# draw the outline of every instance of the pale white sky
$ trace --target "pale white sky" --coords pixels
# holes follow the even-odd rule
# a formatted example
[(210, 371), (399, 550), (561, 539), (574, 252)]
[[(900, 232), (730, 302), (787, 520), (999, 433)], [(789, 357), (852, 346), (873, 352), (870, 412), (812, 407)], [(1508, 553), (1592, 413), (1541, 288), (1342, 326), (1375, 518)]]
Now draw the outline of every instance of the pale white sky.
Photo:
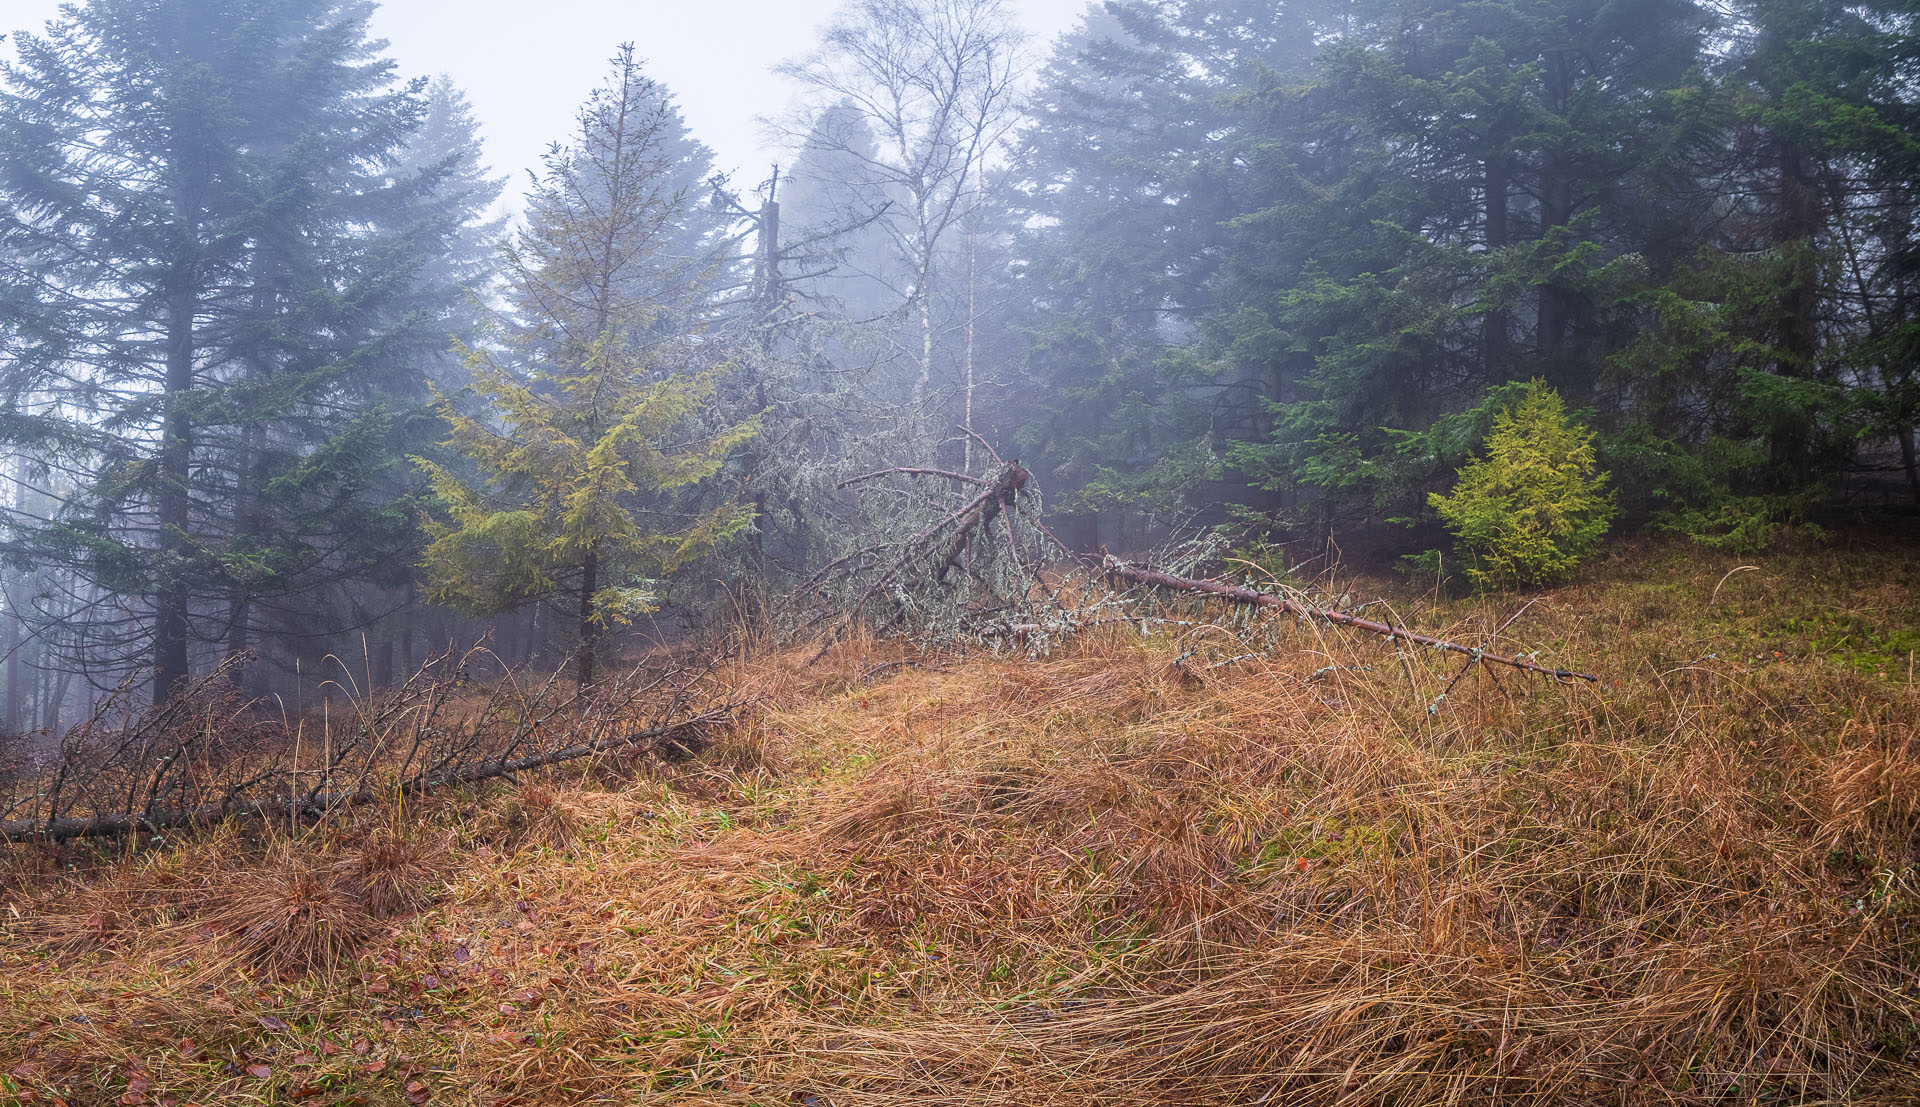
[[(508, 193), (518, 196), (529, 169), (549, 142), (567, 137), (575, 109), (606, 72), (606, 62), (620, 41), (633, 40), (649, 74), (672, 89), (694, 135), (715, 150), (720, 169), (735, 171), (734, 184), (747, 189), (763, 179), (780, 152), (769, 147), (756, 118), (780, 114), (794, 92), (770, 67), (813, 48), (817, 30), (840, 5), (832, 0), (386, 0), (373, 18), (374, 33), (391, 41), (389, 53), (405, 76), (449, 73), (467, 93), (483, 126), (489, 164), (512, 175)], [(1091, 0), (1007, 0), (1029, 34), (1036, 57), (1085, 10)], [(0, 31), (40, 30), (61, 0), (0, 0)], [(0, 52), (12, 58), (11, 44), (0, 44)]]

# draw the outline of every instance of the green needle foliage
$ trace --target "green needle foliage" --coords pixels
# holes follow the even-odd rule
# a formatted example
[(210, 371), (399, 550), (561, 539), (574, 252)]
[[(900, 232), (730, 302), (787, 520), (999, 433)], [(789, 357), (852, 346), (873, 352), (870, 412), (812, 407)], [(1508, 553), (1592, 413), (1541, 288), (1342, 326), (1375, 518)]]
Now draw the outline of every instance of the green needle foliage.
[(642, 376), (614, 360), (604, 342), (589, 362), (570, 372), (543, 373), (527, 384), (476, 354), (470, 360), (476, 388), (500, 414), (500, 426), (462, 412), (443, 396), (439, 408), (453, 429), (447, 443), (482, 475), (476, 482), (435, 461), (415, 459), (448, 512), (446, 521), (428, 519), (424, 565), (430, 598), (478, 614), (497, 614), (570, 593), (577, 597), (585, 683), (592, 679), (591, 648), (605, 633), (659, 607), (658, 578), (714, 550), (753, 522), (746, 505), (726, 503), (674, 528), (643, 527), (632, 507), (636, 496), (692, 486), (717, 472), (731, 451), (758, 431), (757, 418), (669, 445), (714, 398), (717, 372), (642, 383)]
[(558, 602), (577, 625), (580, 684), (592, 683), (599, 647), (608, 632), (659, 606), (661, 578), (711, 551), (752, 524), (752, 510), (730, 499), (702, 510), (687, 506), (684, 491), (714, 475), (734, 449), (758, 432), (758, 415), (735, 421), (717, 416), (716, 393), (725, 371), (695, 338), (705, 323), (709, 275), (722, 266), (707, 220), (685, 200), (709, 160), (703, 147), (691, 142), (667, 92), (641, 73), (630, 45), (615, 56), (611, 78), (582, 107), (572, 144), (553, 148), (528, 200), (529, 224), (504, 250), (506, 314), (499, 345), (466, 352), (475, 395), (491, 410), (470, 413), (442, 394), (439, 411), (452, 429), (446, 445), (472, 468), (466, 473), (449, 460), (415, 459), (446, 509), (446, 518), (426, 520), (424, 568), (429, 598), (481, 615), (497, 615), (536, 602)]
[(1467, 557), (1469, 575), (1479, 586), (1492, 588), (1535, 585), (1561, 579), (1586, 557), (1606, 532), (1616, 510), (1605, 473), (1597, 473), (1592, 431), (1567, 417), (1561, 396), (1537, 378), (1515, 407), (1496, 416), (1485, 446), (1487, 456), (1471, 458), (1461, 469), (1452, 495), (1430, 494), (1429, 499)]

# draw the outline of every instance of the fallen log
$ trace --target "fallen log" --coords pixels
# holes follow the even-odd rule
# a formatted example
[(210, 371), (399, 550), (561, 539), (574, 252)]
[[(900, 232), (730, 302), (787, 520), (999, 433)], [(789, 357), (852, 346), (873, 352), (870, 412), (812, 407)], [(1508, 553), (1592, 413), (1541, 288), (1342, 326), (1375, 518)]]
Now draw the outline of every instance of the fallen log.
[(516, 758), (485, 762), (461, 769), (424, 774), (394, 785), (363, 787), (349, 791), (292, 796), (143, 813), (117, 813), (37, 819), (19, 819), (0, 822), (0, 842), (45, 841), (119, 837), (133, 833), (212, 825), (225, 819), (258, 820), (316, 819), (338, 810), (368, 805), (400, 795), (411, 797), (438, 789), (484, 781), (582, 758), (620, 748), (676, 740), (733, 717), (731, 708), (713, 709), (676, 722), (647, 727), (619, 735)]
[(1406, 628), (1314, 606), (1286, 596), (1261, 592), (1216, 581), (1180, 577), (1108, 558), (1102, 567), (1109, 576), (1135, 583), (1193, 593), (1218, 596), (1245, 605), (1280, 609), (1303, 619), (1318, 620), (1379, 634), (1392, 639), (1466, 656), (1473, 660), (1500, 664), (1566, 681), (1573, 680), (1597, 682), (1599, 678), (1593, 674), (1543, 666), (1524, 658), (1502, 655), (1412, 631)]

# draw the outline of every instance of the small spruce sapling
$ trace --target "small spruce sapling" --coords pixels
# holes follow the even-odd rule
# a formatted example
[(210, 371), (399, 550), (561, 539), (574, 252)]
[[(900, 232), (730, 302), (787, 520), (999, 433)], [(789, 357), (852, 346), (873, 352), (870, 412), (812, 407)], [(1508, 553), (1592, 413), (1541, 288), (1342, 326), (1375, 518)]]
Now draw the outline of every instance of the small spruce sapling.
[(1526, 586), (1561, 580), (1590, 554), (1611, 523), (1617, 509), (1605, 473), (1597, 472), (1592, 430), (1568, 417), (1561, 397), (1541, 380), (1533, 381), (1514, 407), (1497, 415), (1485, 444), (1485, 456), (1472, 458), (1461, 468), (1451, 495), (1431, 494), (1428, 499), (1454, 537), (1474, 583), (1483, 588)]

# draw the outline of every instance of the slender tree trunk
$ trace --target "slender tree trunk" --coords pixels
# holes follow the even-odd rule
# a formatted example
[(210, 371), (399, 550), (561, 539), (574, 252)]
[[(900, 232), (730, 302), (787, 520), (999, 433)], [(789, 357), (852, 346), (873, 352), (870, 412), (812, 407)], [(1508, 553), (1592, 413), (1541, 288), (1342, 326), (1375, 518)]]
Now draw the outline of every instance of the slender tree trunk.
[(185, 565), (191, 553), (189, 471), (193, 429), (185, 406), (193, 385), (195, 300), (191, 287), (185, 276), (176, 276), (169, 296), (164, 411), (159, 453), (157, 505), (159, 568), (155, 598), (153, 703), (164, 703), (189, 676), (188, 629), (189, 588)]
[(927, 196), (916, 192), (915, 199), (916, 233), (915, 246), (917, 267), (915, 295), (918, 299), (918, 312), (921, 335), (921, 356), (913, 399), (917, 407), (925, 397), (931, 383), (935, 337), (932, 310), (931, 291), (933, 260), (933, 245), (928, 224)]
[[(1571, 224), (1574, 213), (1572, 167), (1564, 147), (1552, 147), (1545, 152), (1541, 184), (1540, 224), (1542, 235), (1550, 235)], [(1566, 333), (1568, 310), (1566, 290), (1551, 278), (1539, 287), (1536, 326), (1536, 348), (1542, 355), (1551, 355), (1558, 349)], [(1553, 111), (1563, 111), (1571, 95), (1569, 68), (1565, 54), (1555, 53), (1547, 59), (1546, 90)]]
[(61, 672), (53, 683), (45, 705), (44, 729), (57, 740), (61, 729), (63, 708), (71, 679), (71, 673)]
[[(967, 242), (967, 302), (963, 336), (964, 350), (964, 425), (969, 429), (973, 429), (975, 378), (974, 346), (976, 299), (976, 267), (977, 237), (969, 231)], [(972, 437), (963, 438), (963, 472), (971, 472)]]
[(402, 680), (411, 678), (416, 670), (414, 642), (414, 618), (419, 606), (416, 583), (410, 578), (406, 585), (406, 601), (399, 631), (401, 650)]
[[(1819, 271), (1813, 248), (1822, 223), (1820, 197), (1810, 157), (1792, 143), (1784, 143), (1778, 154), (1777, 177), (1780, 204), (1773, 245), (1793, 252), (1794, 264), (1780, 297), (1775, 372), (1781, 377), (1805, 379), (1814, 375), (1818, 346)], [(1771, 428), (1770, 447), (1777, 482), (1783, 488), (1801, 487), (1811, 476), (1814, 466), (1812, 412), (1805, 418), (1791, 415)]]
[(1911, 425), (1901, 428), (1898, 437), (1901, 448), (1905, 477), (1911, 493), (1917, 505), (1920, 505), (1920, 456), (1917, 456), (1915, 436), (1915, 430)]
[(22, 696), (19, 652), (22, 647), (20, 618), (13, 599), (14, 583), (9, 580), (6, 610), (7, 626), (6, 645), (7, 649), (6, 672), (6, 730), (11, 731), (22, 730)]
[[(255, 536), (259, 531), (256, 460), (262, 443), (259, 427), (249, 427), (243, 432), (241, 449), (237, 464), (235, 488), (234, 530), (236, 539)], [(251, 581), (237, 580), (231, 584), (227, 653), (233, 659), (243, 658), (250, 646)], [(244, 689), (250, 688), (251, 668), (240, 660), (234, 660), (232, 672), (235, 684)]]
[(597, 589), (598, 560), (596, 551), (590, 547), (583, 558), (579, 613), (580, 625), (580, 654), (578, 662), (578, 684), (583, 687), (594, 683), (596, 655), (599, 647), (600, 628), (593, 609)]
[[(1486, 247), (1490, 254), (1508, 246), (1509, 169), (1502, 157), (1489, 159), (1485, 164), (1484, 186), (1485, 194), (1485, 220), (1484, 235)], [(1489, 377), (1498, 378), (1502, 374), (1508, 358), (1508, 348), (1511, 323), (1510, 313), (1504, 309), (1488, 310), (1483, 316), (1481, 345), (1484, 368)]]
[[(759, 248), (760, 321), (759, 344), (763, 357), (771, 359), (775, 346), (774, 326), (783, 291), (779, 270), (780, 207), (776, 199), (780, 173), (775, 164), (768, 198), (761, 206), (758, 222)], [(764, 451), (756, 439), (745, 451), (748, 501), (753, 506), (754, 522), (747, 535), (751, 560), (761, 579), (765, 579), (764, 533), (766, 525), (768, 498), (763, 470), (768, 462)], [(757, 411), (765, 411), (768, 405), (763, 366), (756, 363), (752, 369), (751, 382)]]
[[(25, 724), (20, 654), (23, 648), (21, 633), (21, 614), (17, 598), (20, 581), (10, 576), (6, 579), (6, 617), (8, 621), (6, 667), (6, 728), (15, 731), (28, 729)], [(23, 511), (25, 504), (24, 483), (16, 477), (13, 486), (13, 508), (17, 514)]]

